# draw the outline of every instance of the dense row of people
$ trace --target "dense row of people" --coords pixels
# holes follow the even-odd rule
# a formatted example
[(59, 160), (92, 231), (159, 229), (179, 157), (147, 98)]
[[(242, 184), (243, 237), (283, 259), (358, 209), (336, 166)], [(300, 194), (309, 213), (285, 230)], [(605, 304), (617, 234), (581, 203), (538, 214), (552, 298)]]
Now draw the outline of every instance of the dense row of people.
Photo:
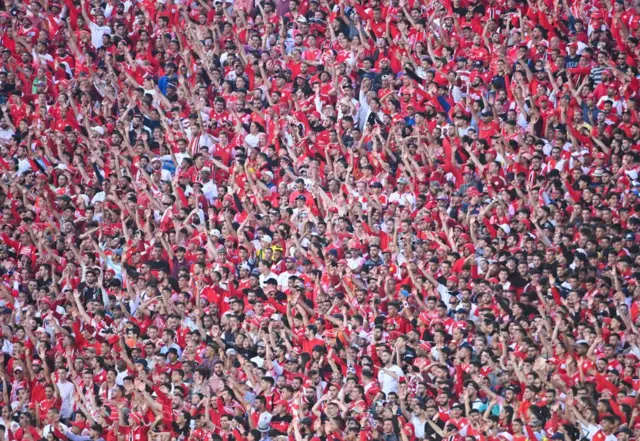
[(0, 441), (261, 441), (579, 441), (628, 441), (638, 438), (640, 275), (640, 205), (639, 46), (640, 3), (629, 0), (433, 0), (201, 0), (193, 1), (5, 0), (0, 3), (0, 311), (1, 385)]

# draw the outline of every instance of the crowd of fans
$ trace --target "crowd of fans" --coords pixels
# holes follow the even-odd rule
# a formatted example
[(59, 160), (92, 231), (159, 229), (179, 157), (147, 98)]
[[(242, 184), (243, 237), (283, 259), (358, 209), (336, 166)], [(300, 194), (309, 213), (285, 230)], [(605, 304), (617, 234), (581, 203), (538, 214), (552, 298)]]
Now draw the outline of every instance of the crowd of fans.
[(5, 0), (0, 1), (0, 359), (0, 441), (337, 441), (626, 441), (639, 439), (640, 327), (640, 121), (640, 1), (632, 0)]

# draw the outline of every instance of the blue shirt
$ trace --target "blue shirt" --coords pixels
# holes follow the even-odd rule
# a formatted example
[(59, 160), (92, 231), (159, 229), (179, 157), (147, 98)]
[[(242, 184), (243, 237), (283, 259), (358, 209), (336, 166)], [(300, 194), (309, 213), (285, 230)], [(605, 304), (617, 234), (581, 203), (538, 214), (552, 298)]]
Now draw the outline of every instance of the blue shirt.
[(165, 75), (158, 80), (158, 87), (160, 90), (162, 94), (166, 96), (167, 92), (167, 86), (169, 82), (178, 82), (178, 78), (177, 75), (170, 77), (166, 75)]

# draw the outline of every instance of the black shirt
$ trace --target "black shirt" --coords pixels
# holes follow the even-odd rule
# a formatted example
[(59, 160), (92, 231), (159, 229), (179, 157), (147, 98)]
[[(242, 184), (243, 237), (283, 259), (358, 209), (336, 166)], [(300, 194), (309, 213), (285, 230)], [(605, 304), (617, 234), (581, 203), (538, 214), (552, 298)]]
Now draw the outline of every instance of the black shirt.
[(170, 266), (168, 261), (164, 260), (149, 260), (145, 262), (149, 265), (151, 270), (156, 270), (156, 271), (160, 270), (165, 269), (167, 273), (170, 273)]
[(91, 287), (86, 282), (82, 282), (78, 285), (78, 289), (81, 294), (81, 299), (82, 297), (84, 303), (91, 301), (96, 301), (100, 302), (102, 297), (101, 289), (97, 286)]

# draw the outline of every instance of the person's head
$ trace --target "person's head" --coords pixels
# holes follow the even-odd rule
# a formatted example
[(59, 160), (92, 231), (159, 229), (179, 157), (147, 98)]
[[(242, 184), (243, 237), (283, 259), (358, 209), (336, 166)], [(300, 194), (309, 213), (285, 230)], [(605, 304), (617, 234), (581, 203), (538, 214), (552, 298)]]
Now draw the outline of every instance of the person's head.
[[(27, 411), (25, 412), (21, 412), (18, 418), (18, 422), (21, 427), (23, 428), (27, 428), (31, 426), (33, 422), (33, 417), (31, 413)], [(26, 392), (24, 389), (20, 389), (24, 392)]]

